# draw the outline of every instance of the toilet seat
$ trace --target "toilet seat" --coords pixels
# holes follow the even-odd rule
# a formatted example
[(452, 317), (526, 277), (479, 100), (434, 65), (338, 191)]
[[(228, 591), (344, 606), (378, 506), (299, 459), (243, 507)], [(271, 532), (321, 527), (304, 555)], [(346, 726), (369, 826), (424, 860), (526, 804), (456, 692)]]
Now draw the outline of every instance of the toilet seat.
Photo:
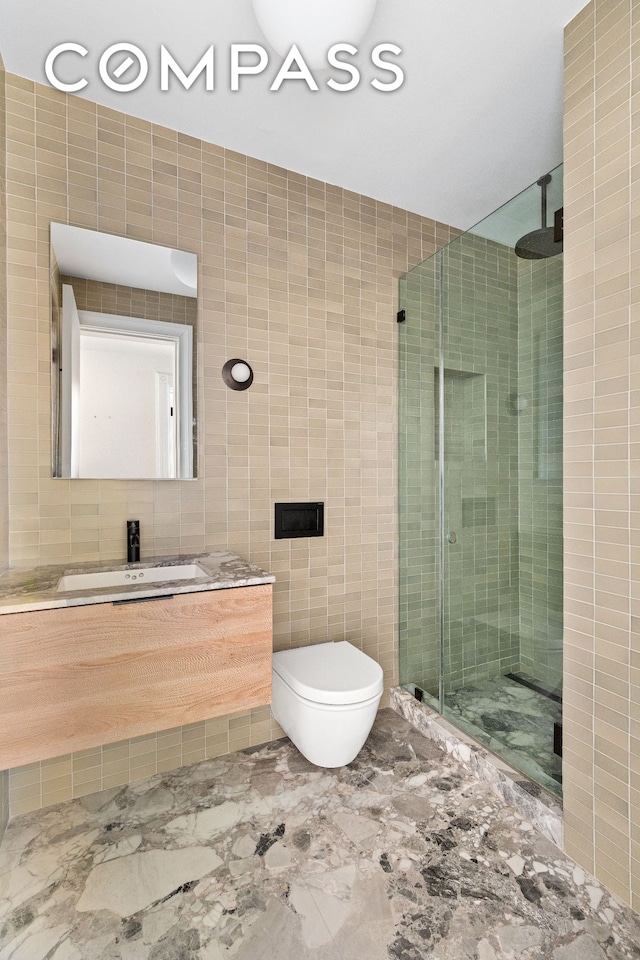
[(378, 663), (346, 641), (339, 641), (312, 645), (289, 650), (276, 652), (273, 656), (273, 670), (298, 696), (316, 703), (335, 705), (355, 704), (379, 696), (383, 688), (383, 671)]

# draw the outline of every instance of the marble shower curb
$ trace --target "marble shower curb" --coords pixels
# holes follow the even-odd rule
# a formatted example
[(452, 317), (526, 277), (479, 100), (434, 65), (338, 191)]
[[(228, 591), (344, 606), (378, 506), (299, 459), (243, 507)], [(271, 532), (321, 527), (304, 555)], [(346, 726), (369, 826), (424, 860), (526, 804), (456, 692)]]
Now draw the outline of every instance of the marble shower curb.
[(446, 719), (401, 687), (390, 689), (390, 707), (427, 738), (431, 739), (479, 779), (487, 783), (494, 792), (526, 818), (541, 833), (559, 847), (563, 849), (563, 816), (561, 803), (547, 792), (450, 723)]

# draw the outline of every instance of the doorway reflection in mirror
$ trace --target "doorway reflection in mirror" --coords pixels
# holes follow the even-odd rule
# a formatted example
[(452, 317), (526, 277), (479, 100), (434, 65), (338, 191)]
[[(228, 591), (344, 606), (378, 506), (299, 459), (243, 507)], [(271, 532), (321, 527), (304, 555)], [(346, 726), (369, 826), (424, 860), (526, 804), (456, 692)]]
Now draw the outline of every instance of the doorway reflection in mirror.
[[(52, 352), (54, 359), (54, 477), (107, 479), (188, 479), (196, 476), (195, 435), (195, 348), (197, 313), (196, 255), (52, 223)], [(120, 277), (124, 281), (135, 280), (140, 286), (117, 282)]]

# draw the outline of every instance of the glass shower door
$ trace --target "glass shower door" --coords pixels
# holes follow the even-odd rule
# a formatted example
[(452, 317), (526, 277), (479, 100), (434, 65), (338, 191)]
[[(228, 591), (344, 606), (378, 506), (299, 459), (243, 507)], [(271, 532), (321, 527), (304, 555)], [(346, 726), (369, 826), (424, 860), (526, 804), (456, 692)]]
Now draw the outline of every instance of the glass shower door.
[[(528, 231), (540, 232), (540, 186), (539, 182), (401, 278), (400, 305), (407, 315), (399, 327), (400, 680), (403, 686), (520, 770), (554, 792), (560, 792), (561, 761), (554, 749), (560, 742), (562, 642), (562, 258), (555, 249), (542, 260), (515, 256), (516, 240)], [(552, 189), (553, 206), (561, 206), (561, 170), (541, 178)]]
[(439, 256), (434, 256), (409, 272), (400, 282), (400, 305), (405, 311), (405, 319), (399, 326), (399, 591), (400, 681), (415, 695), (440, 710), (441, 651), (439, 543), (440, 536), (438, 470), (434, 408), (440, 345), (441, 284)]
[(553, 751), (555, 724), (560, 722), (561, 652), (561, 395), (561, 257), (542, 261), (521, 261), (510, 246), (469, 233), (459, 238), (442, 251), (442, 357), (440, 368), (442, 523), (442, 712), (467, 732), (546, 787), (557, 792), (561, 778), (561, 761)]
[(493, 681), (519, 667), (518, 620), (518, 490), (517, 479), (518, 431), (510, 400), (516, 391), (518, 363), (518, 324), (514, 256), (507, 246), (466, 233), (443, 250), (443, 358), (442, 362), (444, 421), (442, 458), (443, 482), (443, 663), (444, 713), (455, 713), (459, 720), (473, 725), (483, 717), (491, 729), (495, 722), (488, 717), (496, 690)]

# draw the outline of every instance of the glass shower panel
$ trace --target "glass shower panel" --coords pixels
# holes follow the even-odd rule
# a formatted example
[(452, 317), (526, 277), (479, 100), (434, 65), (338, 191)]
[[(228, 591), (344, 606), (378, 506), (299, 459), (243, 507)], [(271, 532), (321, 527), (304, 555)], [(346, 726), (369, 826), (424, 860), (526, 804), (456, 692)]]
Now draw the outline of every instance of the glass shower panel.
[(562, 580), (563, 572), (562, 527), (562, 445), (563, 307), (562, 294), (563, 272), (562, 256), (546, 260), (518, 262), (519, 324), (519, 377), (516, 401), (519, 431), (520, 574), (519, 581), (521, 670), (536, 679), (553, 698), (560, 701), (562, 688)]
[(555, 793), (561, 791), (561, 761), (554, 749), (561, 744), (562, 595), (562, 259), (555, 245), (547, 259), (523, 259), (515, 254), (516, 240), (529, 233), (549, 252), (548, 233), (541, 229), (541, 183), (546, 185), (551, 211), (562, 205), (562, 171), (558, 168), (408, 274), (401, 280), (400, 305), (407, 314), (399, 329), (400, 680), (404, 686), (513, 765)]
[(444, 386), (443, 501), (444, 505), (443, 676), (445, 712), (457, 706), (456, 692), (514, 670), (519, 664), (518, 633), (518, 560), (517, 419), (512, 415), (509, 400), (517, 384), (518, 325), (514, 257), (509, 249), (493, 241), (466, 233), (443, 250), (443, 356)]
[[(554, 749), (561, 717), (562, 590), (562, 256), (527, 261), (514, 255), (515, 242), (499, 239), (506, 223), (519, 235), (534, 224), (518, 221), (526, 200), (540, 201), (535, 189), (515, 199), (516, 213), (507, 207), (443, 250), (443, 364), (445, 372), (444, 410), (445, 426), (443, 457), (443, 713), (492, 750), (555, 793), (560, 790), (561, 762)], [(469, 383), (478, 383), (475, 397), (469, 398)], [(478, 423), (485, 423), (485, 438), (480, 437)], [(447, 390), (447, 369), (452, 384)]]
[(439, 546), (440, 540), (438, 469), (436, 453), (437, 432), (434, 401), (439, 357), (441, 294), (439, 257), (435, 256), (421, 264), (401, 279), (400, 304), (407, 318), (399, 325), (399, 511), (400, 679), (418, 698), (428, 700), (439, 709), (441, 667)]

